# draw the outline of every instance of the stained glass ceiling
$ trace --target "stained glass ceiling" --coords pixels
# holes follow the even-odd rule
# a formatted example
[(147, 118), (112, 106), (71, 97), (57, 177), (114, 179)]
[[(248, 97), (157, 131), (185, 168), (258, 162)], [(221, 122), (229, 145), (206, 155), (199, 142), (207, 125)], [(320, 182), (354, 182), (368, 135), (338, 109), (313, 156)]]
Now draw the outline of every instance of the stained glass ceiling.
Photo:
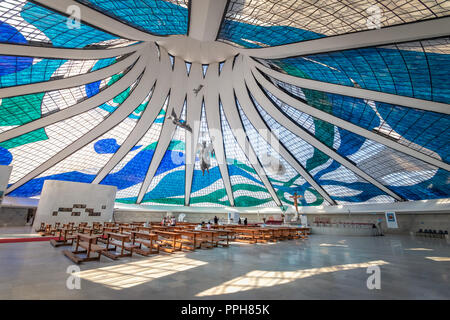
[[(284, 207), (292, 205), (294, 192), (301, 195), (300, 206), (372, 203), (448, 198), (450, 194), (450, 84), (450, 31), (450, 3), (446, 1), (368, 1), (218, 0), (224, 6), (199, 6), (199, 0), (60, 0), (5, 0), (0, 2), (0, 164), (13, 166), (7, 196), (39, 198), (44, 180), (59, 180), (111, 185), (118, 187), (116, 202), (133, 204), (214, 207)], [(404, 24), (413, 32), (393, 33), (386, 41), (375, 36)], [(213, 59), (222, 46), (229, 46), (233, 54), (224, 60)], [(193, 54), (208, 50), (209, 62), (192, 59)], [(202, 144), (208, 146), (209, 170), (204, 170)], [(362, 42), (359, 35), (370, 30), (376, 32), (374, 38)], [(215, 41), (202, 37), (202, 28), (217, 35)], [(192, 19), (199, 16), (224, 18), (194, 23)], [(341, 47), (337, 49), (324, 45), (332, 36)], [(301, 46), (309, 40), (317, 41), (306, 50)], [(184, 40), (185, 49), (172, 40)], [(196, 40), (189, 36), (195, 27)]]

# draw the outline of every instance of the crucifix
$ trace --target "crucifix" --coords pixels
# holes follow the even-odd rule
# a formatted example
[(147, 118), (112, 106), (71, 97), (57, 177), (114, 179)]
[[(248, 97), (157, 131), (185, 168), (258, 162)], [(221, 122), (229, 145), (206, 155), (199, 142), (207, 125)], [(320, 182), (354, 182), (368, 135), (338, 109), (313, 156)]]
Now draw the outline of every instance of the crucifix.
[(293, 196), (290, 196), (290, 198), (293, 198), (294, 202), (294, 204), (297, 214), (299, 213), (298, 210), (298, 199), (300, 199), (304, 197), (302, 196), (297, 194), (297, 192), (295, 192)]

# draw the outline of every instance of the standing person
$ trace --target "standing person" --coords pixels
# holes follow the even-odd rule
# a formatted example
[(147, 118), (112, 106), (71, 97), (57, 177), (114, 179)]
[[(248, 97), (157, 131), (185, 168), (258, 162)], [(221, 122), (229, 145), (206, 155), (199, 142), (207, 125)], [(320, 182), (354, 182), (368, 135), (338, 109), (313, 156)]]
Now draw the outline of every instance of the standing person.
[(242, 224), (241, 218), (240, 219), (239, 217), (238, 224)]
[(164, 216), (161, 222), (161, 226), (164, 226), (166, 221), (165, 222), (166, 218)]
[(246, 217), (244, 220), (244, 225), (247, 225), (248, 221)]
[(382, 219), (378, 219), (376, 223), (376, 227), (378, 230), (378, 235), (380, 236), (384, 236), (382, 229), (382, 226), (381, 225)]
[(215, 216), (214, 219), (214, 224), (217, 225), (218, 224), (218, 220), (219, 220), (217, 216)]

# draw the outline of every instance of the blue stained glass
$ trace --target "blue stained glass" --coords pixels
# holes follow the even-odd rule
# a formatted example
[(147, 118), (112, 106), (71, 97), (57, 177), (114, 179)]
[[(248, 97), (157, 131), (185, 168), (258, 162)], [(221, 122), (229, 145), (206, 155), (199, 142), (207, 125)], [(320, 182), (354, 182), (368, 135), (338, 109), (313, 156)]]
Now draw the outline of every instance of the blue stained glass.
[[(381, 197), (385, 202), (387, 196), (382, 191), (344, 167), (339, 163), (333, 160), (328, 156), (323, 154), (317, 149), (309, 145), (303, 140), (281, 125), (275, 120), (253, 99), (254, 103), (264, 120), (280, 141), (309, 172), (313, 172), (312, 177), (327, 191), (331, 198), (339, 203), (354, 202), (362, 202), (381, 201), (377, 198)], [(325, 163), (321, 160), (325, 157)], [(313, 152), (307, 149), (311, 148)]]
[(0, 148), (0, 165), (8, 165), (12, 162), (13, 158), (12, 154), (10, 153), (8, 149), (1, 147)]
[[(28, 67), (32, 64), (33, 58), (29, 57), (5, 56), (0, 56), (0, 77), (9, 74), (16, 73)], [(27, 43), (26, 39), (12, 26), (4, 22), (0, 21), (0, 42), (6, 42), (22, 44)]]
[(80, 2), (97, 9), (110, 16), (135, 27), (158, 35), (165, 35), (186, 34), (188, 27), (188, 19), (189, 13), (187, 7), (167, 1), (159, 0), (118, 0), (114, 1), (96, 0), (80, 0)]
[[(278, 86), (292, 94), (299, 96), (299, 92), (313, 92), (317, 94), (312, 97), (325, 97), (332, 107), (331, 112), (325, 109), (321, 109), (359, 126), (372, 131), (384, 133), (398, 140), (401, 137), (400, 143), (404, 144), (426, 154), (442, 159), (448, 163), (450, 155), (450, 146), (447, 141), (450, 141), (450, 116), (445, 114), (440, 114), (432, 112), (377, 102), (371, 102), (362, 99), (301, 88), (272, 79)], [(283, 104), (280, 101), (266, 90), (266, 93), (279, 105)], [(313, 100), (307, 100), (307, 103), (315, 107), (318, 102)], [(385, 130), (377, 128), (380, 127)]]
[[(395, 46), (366, 48), (311, 55), (300, 57), (270, 60), (289, 74), (301, 77), (348, 86), (356, 86), (372, 90), (446, 103), (450, 103), (450, 87), (446, 86), (448, 74), (450, 74), (450, 56), (447, 52), (450, 45), (449, 38), (441, 38), (436, 40), (417, 43), (409, 43)], [(437, 47), (445, 47), (437, 51)]]
[[(314, 132), (314, 127), (309, 123), (296, 123), (304, 128), (312, 134), (320, 141), (324, 143), (327, 142), (337, 129), (339, 136), (335, 143), (340, 144), (335, 151), (339, 154), (348, 158), (356, 164), (356, 166), (403, 197), (408, 200), (433, 199), (449, 197), (450, 193), (450, 173), (430, 165), (422, 161), (402, 153), (371, 140), (341, 128), (337, 128), (328, 132), (323, 131), (319, 134)], [(285, 113), (291, 118), (291, 114), (301, 114), (303, 113), (289, 106), (285, 105), (281, 108), (289, 111)]]
[(223, 40), (230, 41), (243, 47), (250, 48), (257, 48), (261, 47), (281, 45), (295, 42), (320, 38), (325, 36), (315, 32), (287, 26), (260, 26), (229, 20), (225, 20), (222, 27), (218, 39)]
[(27, 2), (20, 13), (23, 19), (43, 32), (50, 40), (52, 45), (56, 47), (62, 47), (81, 48), (87, 45), (113, 39), (118, 39), (117, 37), (84, 24), (80, 22), (80, 28), (69, 28), (67, 24), (67, 17), (30, 2)]

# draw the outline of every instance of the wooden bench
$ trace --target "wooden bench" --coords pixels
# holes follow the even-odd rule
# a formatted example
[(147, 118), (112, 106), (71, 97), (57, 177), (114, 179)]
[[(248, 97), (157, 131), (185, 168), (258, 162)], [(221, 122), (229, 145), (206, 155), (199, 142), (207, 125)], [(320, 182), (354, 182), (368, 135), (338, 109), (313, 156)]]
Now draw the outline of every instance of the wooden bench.
[(195, 231), (189, 230), (182, 228), (178, 228), (180, 229), (175, 229), (174, 232), (181, 234), (180, 240), (182, 249), (185, 249), (193, 251), (197, 248), (201, 248), (201, 235), (200, 233)]
[(232, 240), (233, 236), (235, 233), (234, 231), (222, 229), (216, 229), (217, 239), (217, 245), (221, 245), (223, 247), (228, 247), (231, 240)]
[(44, 232), (45, 230), (46, 225), (45, 222), (41, 222), (39, 227), (36, 229), (34, 230), (39, 233), (41, 232)]
[[(105, 256), (111, 259), (115, 260), (121, 257), (131, 257), (134, 249), (140, 246), (132, 243), (130, 237), (132, 236), (129, 234), (124, 234), (108, 232), (106, 234), (108, 238), (107, 239), (105, 251), (102, 252)], [(116, 251), (117, 247), (121, 247), (120, 253), (113, 253)], [(109, 247), (111, 245), (114, 251), (111, 251)]]
[(150, 233), (152, 233), (153, 228), (152, 227), (138, 226), (137, 228), (136, 226), (136, 231)]
[(119, 232), (123, 234), (130, 234), (131, 236), (132, 231), (135, 231), (136, 229), (135, 227), (131, 226), (120, 226), (119, 228)]
[(54, 247), (65, 246), (69, 245), (72, 246), (74, 241), (77, 237), (73, 234), (76, 230), (67, 226), (59, 230), (59, 235), (58, 239), (52, 239), (50, 240), (50, 244)]
[[(98, 238), (98, 242), (99, 241), (105, 244), (107, 243), (108, 237), (107, 233), (109, 232), (112, 233), (118, 233), (119, 231), (119, 227), (114, 227), (104, 226), (102, 230), (103, 230), (103, 234)], [(111, 249), (112, 251), (116, 249)]]
[[(133, 241), (133, 245), (134, 245), (138, 244), (138, 248), (137, 246), (133, 251), (141, 255), (147, 256), (151, 254), (154, 254), (159, 253), (159, 246), (157, 242), (158, 238), (158, 235), (153, 233), (147, 233), (135, 231), (133, 231), (132, 234)], [(142, 246), (143, 244), (145, 247), (144, 249)]]
[(276, 242), (275, 231), (273, 228), (258, 228), (257, 241), (266, 243), (267, 242)]
[(180, 233), (165, 231), (158, 230), (154, 230), (154, 231), (158, 236), (158, 242), (160, 245), (160, 250), (170, 253), (172, 253), (175, 251), (180, 251), (181, 249), (181, 235)]
[(133, 222), (130, 224), (133, 228), (134, 227), (144, 226), (145, 224), (145, 222)]
[(93, 235), (94, 233), (94, 229), (91, 227), (87, 226), (83, 226), (78, 228), (78, 233)]
[(297, 229), (296, 227), (299, 237), (302, 239), (307, 239), (308, 237), (309, 232), (310, 234), (310, 228), (306, 227), (298, 227)]
[(103, 225), (99, 222), (93, 222), (92, 228), (94, 233), (98, 234), (102, 234), (103, 232)]
[[(76, 235), (76, 246), (74, 251), (64, 250), (62, 253), (74, 262), (78, 264), (82, 262), (87, 261), (99, 260), (102, 253), (105, 249), (104, 247), (97, 245), (96, 241), (98, 236), (94, 235), (81, 234), (77, 233)], [(95, 257), (91, 257), (91, 253), (96, 253), (99, 254)], [(83, 254), (86, 253), (86, 257), (80, 257), (79, 254)], [(85, 250), (79, 250), (80, 247)]]
[(216, 231), (212, 230), (208, 230), (203, 229), (199, 230), (195, 230), (200, 233), (200, 237), (201, 247), (204, 248), (212, 248), (215, 246), (217, 246), (217, 242), (216, 237), (217, 239)]
[(257, 235), (259, 231), (258, 229), (252, 228), (235, 228), (234, 231), (236, 235), (235, 241), (240, 242), (252, 243), (253, 244), (257, 243)]

